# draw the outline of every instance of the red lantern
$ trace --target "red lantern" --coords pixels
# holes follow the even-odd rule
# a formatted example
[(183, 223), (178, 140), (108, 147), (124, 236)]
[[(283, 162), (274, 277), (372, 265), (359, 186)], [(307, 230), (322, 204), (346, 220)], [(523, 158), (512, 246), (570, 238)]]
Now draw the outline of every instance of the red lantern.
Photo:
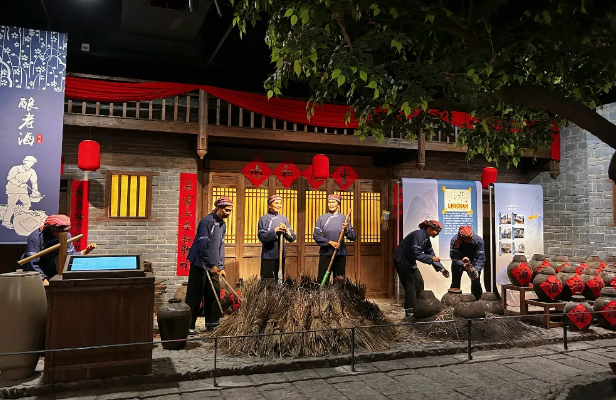
[(490, 186), (488, 185), (495, 183), (497, 179), (497, 169), (492, 167), (485, 167), (482, 172), (481, 179), (482, 189), (486, 189)]
[(78, 166), (81, 170), (86, 171), (97, 171), (100, 167), (100, 145), (95, 141), (88, 140), (84, 140), (79, 144), (78, 151)]
[(323, 154), (318, 154), (313, 157), (312, 164), (312, 180), (325, 180), (329, 178), (329, 160), (327, 156)]

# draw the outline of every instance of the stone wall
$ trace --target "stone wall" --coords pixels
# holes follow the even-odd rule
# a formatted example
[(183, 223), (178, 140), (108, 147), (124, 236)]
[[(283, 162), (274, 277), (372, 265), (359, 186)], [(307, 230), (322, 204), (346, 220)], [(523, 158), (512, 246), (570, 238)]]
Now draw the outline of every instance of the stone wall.
[[(613, 222), (612, 195), (612, 183), (608, 182), (607, 169), (614, 150), (591, 134), (576, 126), (570, 126), (561, 131), (561, 150), (560, 175), (554, 180), (547, 173), (542, 173), (529, 183), (542, 185), (544, 192), (544, 234), (545, 252), (550, 255), (585, 256), (596, 254), (603, 256), (616, 254), (616, 227), (608, 226)], [(597, 111), (611, 121), (616, 123), (616, 104), (610, 104)]]
[[(91, 183), (90, 196), (88, 242), (96, 242), (99, 247), (95, 252), (99, 254), (114, 254), (141, 253), (145, 260), (151, 261), (157, 279), (168, 279), (162, 284), (167, 285), (165, 296), (157, 298), (158, 305), (167, 298), (171, 298), (176, 289), (187, 277), (176, 277), (177, 249), (177, 230), (179, 191), (179, 173), (197, 173), (196, 142), (194, 135), (112, 130), (100, 130), (71, 126), (64, 126), (63, 154), (65, 161), (64, 177), (75, 179), (83, 179), (83, 173), (77, 167), (77, 149), (80, 142), (87, 139), (96, 140), (101, 146), (101, 171), (88, 174)], [(96, 220), (104, 216), (105, 196), (105, 176), (100, 172), (113, 169), (123, 171), (156, 172), (152, 182), (152, 220), (147, 222), (135, 221), (102, 221)]]

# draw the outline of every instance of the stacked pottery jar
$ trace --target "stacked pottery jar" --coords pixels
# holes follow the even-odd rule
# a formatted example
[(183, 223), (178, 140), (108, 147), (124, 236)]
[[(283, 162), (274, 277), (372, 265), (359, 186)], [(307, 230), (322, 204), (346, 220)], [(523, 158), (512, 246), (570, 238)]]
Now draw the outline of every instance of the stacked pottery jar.
[(484, 310), (484, 311), (492, 314), (503, 315), (504, 311), (501, 303), (495, 294), (491, 292), (487, 292), (482, 294), (481, 298), (478, 302)]
[(616, 288), (616, 266), (614, 265), (608, 264), (603, 270), (600, 274), (600, 276), (602, 279), (605, 285), (605, 287), (611, 287)]
[(599, 314), (595, 314), (598, 324), (602, 327), (612, 330), (616, 330), (616, 291), (612, 286), (607, 286), (601, 290), (601, 296), (595, 300), (593, 307), (593, 311), (601, 313)]
[(551, 265), (544, 254), (535, 254), (531, 257), (531, 261), (529, 262), (529, 266), (531, 269), (533, 273), (532, 275), (532, 279), (534, 279), (541, 269), (541, 268), (546, 267), (551, 267)]
[(586, 261), (583, 257), (575, 256), (571, 258), (569, 263), (575, 266), (576, 268), (576, 272), (580, 275), (581, 275), (584, 269), (588, 268), (588, 264), (587, 266)]
[(454, 307), (460, 303), (460, 301), (462, 293), (461, 289), (454, 288), (450, 288), (446, 294), (441, 298), (441, 302), (444, 306), (449, 307)]
[(454, 309), (454, 314), (456, 317), (470, 319), (477, 318), (481, 318), (485, 317), (485, 311), (481, 304), (475, 300), (474, 295), (470, 294), (462, 294), (461, 297), (460, 302)]
[(584, 290), (584, 282), (581, 276), (577, 274), (575, 266), (571, 265), (565, 265), (562, 269), (556, 276), (561, 282), (563, 286), (563, 290), (561, 294), (561, 300), (566, 301), (571, 300), (572, 295), (578, 294), (582, 294)]
[(565, 305), (564, 312), (569, 319), (568, 324), (571, 330), (587, 330), (590, 326), (593, 320), (592, 308), (585, 300), (584, 296), (578, 295), (573, 295), (571, 301)]
[(434, 295), (433, 291), (429, 290), (421, 291), (415, 307), (414, 314), (415, 319), (422, 319), (429, 318), (439, 313), (442, 309), (442, 305), (440, 301)]
[(601, 259), (598, 255), (592, 255), (587, 258), (586, 263), (587, 264), (589, 268), (596, 269), (599, 274), (602, 271), (605, 266)]
[(507, 274), (509, 278), (511, 283), (516, 286), (528, 287), (532, 280), (532, 269), (528, 266), (526, 257), (523, 255), (514, 255), (512, 261), (508, 265), (507, 270)]
[(589, 300), (594, 300), (600, 296), (601, 291), (605, 286), (603, 279), (598, 274), (596, 269), (590, 268), (585, 268), (581, 276), (585, 286), (583, 293), (584, 297)]
[(540, 271), (533, 281), (533, 288), (539, 300), (545, 302), (554, 302), (559, 300), (563, 289), (563, 284), (556, 276), (554, 269), (550, 267), (545, 267)]
[(557, 273), (561, 272), (561, 269), (565, 266), (569, 265), (567, 261), (567, 257), (565, 256), (555, 256), (550, 259), (552, 266), (555, 270)]

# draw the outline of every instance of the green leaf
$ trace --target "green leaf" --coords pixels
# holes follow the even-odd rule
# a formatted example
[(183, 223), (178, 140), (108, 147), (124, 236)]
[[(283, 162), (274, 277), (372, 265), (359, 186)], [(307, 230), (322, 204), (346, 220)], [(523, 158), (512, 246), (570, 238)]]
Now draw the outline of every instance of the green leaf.
[(289, 17), (294, 14), (294, 9), (290, 8), (288, 9), (287, 9), (284, 15), (284, 17)]
[(350, 68), (354, 75), (357, 71), (357, 67), (351, 66)]
[(280, 95), (281, 93), (280, 89), (278, 87), (274, 87), (274, 89), (273, 89), (275, 94)]
[(335, 69), (332, 73), (331, 77), (332, 79), (336, 79), (341, 73), (341, 70), (339, 69)]
[(482, 126), (486, 134), (489, 134), (490, 133), (486, 120), (482, 120), (481, 123)]
[(434, 23), (434, 15), (430, 14), (427, 14), (425, 18), (424, 23), (430, 21), (432, 23)]
[(426, 102), (425, 100), (421, 102), (421, 108), (425, 111), (429, 110), (428, 109), (428, 105), (427, 100)]
[(271, 90), (269, 90), (267, 93), (267, 97), (269, 100), (272, 96), (273, 98), (274, 92)]
[(374, 9), (373, 14), (375, 16), (379, 15), (380, 14), (380, 10), (381, 9), (378, 8)]
[(395, 47), (399, 51), (401, 51), (402, 47), (402, 45), (398, 40), (394, 38), (391, 42), (391, 47)]
[(544, 18), (544, 21), (549, 25), (551, 25), (551, 21), (552, 21), (550, 14), (548, 11), (549, 10), (543, 10), (542, 14)]
[(338, 87), (340, 87), (343, 83), (344, 85), (345, 79), (346, 79), (344, 75), (340, 75), (340, 77), (339, 75), (337, 79)]
[(298, 19), (298, 16), (297, 15), (293, 15), (291, 18), (291, 25), (293, 26), (297, 23)]
[(399, 15), (396, 9), (392, 7), (389, 10), (391, 16), (395, 19), (399, 16)]
[(330, 32), (330, 28), (329, 24), (326, 24), (324, 28), (325, 32), (329, 34)]
[(377, 87), (377, 83), (376, 81), (372, 81), (368, 84), (368, 88), (375, 89)]
[(373, 10), (378, 8), (378, 4), (376, 3), (374, 3), (370, 5), (370, 9), (374, 9)]
[(367, 73), (364, 71), (360, 71), (359, 76), (360, 74), (360, 78), (364, 81), (367, 81)]
[(302, 70), (300, 61), (299, 60), (295, 60), (294, 65), (294, 71), (297, 76), (299, 76), (300, 75)]
[(374, 99), (375, 99), (379, 97), (379, 90), (377, 89), (375, 89), (374, 94)]
[(518, 78), (519, 83), (522, 84), (523, 82), (523, 78), (524, 77), (520, 76)]
[(487, 66), (485, 71), (488, 77), (492, 74), (493, 70), (493, 67), (489, 65)]
[(310, 55), (310, 58), (316, 65), (317, 61), (317, 53), (315, 52)]
[(473, 69), (469, 69), (467, 72), (467, 76), (470, 77), (471, 77), (475, 74), (475, 70)]
[(480, 81), (479, 75), (478, 74), (474, 74), (472, 79), (475, 84), (478, 84)]

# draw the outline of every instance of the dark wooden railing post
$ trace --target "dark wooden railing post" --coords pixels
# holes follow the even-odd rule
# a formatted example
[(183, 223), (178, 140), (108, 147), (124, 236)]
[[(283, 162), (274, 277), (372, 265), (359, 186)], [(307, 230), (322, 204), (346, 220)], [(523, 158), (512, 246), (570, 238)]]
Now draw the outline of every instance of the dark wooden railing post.
[(418, 139), (418, 146), (417, 165), (420, 170), (423, 170), (425, 167), (426, 159), (425, 148), (426, 150), (425, 136), (423, 130), (419, 130)]
[(199, 89), (199, 98), (198, 121), (198, 140), (197, 153), (201, 160), (203, 159), (207, 153), (207, 138), (208, 116), (208, 95), (203, 89)]

